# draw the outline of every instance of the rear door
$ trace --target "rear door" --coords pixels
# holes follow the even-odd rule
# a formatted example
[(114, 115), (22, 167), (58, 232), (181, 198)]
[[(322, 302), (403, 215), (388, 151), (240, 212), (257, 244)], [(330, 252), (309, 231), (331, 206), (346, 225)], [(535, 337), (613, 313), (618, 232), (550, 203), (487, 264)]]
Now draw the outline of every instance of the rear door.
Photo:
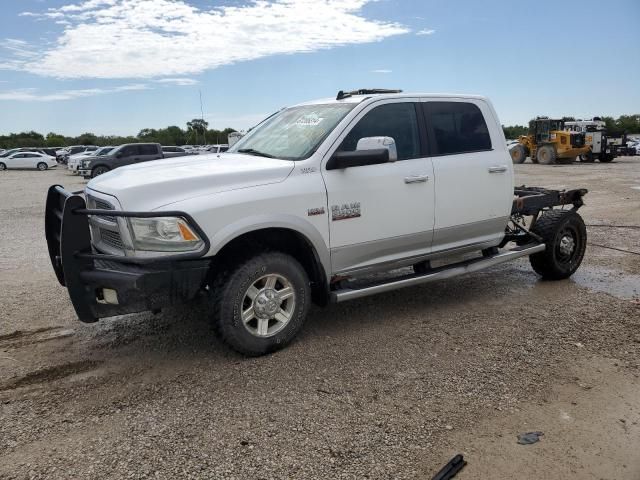
[(484, 248), (498, 244), (504, 235), (504, 230), (509, 218), (513, 196), (513, 182), (512, 163), (505, 145), (504, 135), (497, 131), (497, 119), (488, 103), (479, 99), (439, 99), (422, 102), (433, 159), (436, 204), (433, 243), (433, 251), (445, 250), (474, 245)]
[(117, 167), (134, 164), (140, 162), (140, 153), (137, 145), (128, 145), (122, 148), (120, 157), (115, 159), (115, 167)]
[(142, 144), (138, 145), (139, 153), (139, 162), (143, 162), (158, 159), (163, 157), (160, 152), (160, 148), (157, 145), (153, 144)]

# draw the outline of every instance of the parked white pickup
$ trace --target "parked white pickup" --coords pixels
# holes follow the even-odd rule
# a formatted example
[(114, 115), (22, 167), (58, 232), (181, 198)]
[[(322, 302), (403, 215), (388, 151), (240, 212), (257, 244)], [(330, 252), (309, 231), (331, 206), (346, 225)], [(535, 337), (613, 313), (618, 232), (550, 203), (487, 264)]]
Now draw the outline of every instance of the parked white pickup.
[[(513, 167), (498, 118), (487, 98), (463, 95), (404, 94), (399, 91), (362, 90), (286, 108), (259, 124), (221, 156), (213, 154), (140, 163), (116, 169), (89, 181), (83, 198), (52, 186), (48, 205), (62, 205), (61, 246), (54, 241), (59, 222), (51, 216), (50, 251), (61, 253), (54, 266), (62, 283), (66, 283), (80, 319), (86, 321), (136, 311), (158, 309), (167, 304), (190, 299), (202, 291), (209, 297), (215, 329), (231, 347), (251, 356), (266, 353), (286, 345), (300, 329), (312, 298), (321, 305), (473, 271), (528, 254), (536, 271), (547, 278), (566, 278), (579, 267), (586, 244), (585, 226), (575, 210), (582, 205), (583, 190), (564, 193), (539, 189), (515, 189), (519, 201), (514, 204)], [(432, 259), (446, 261), (476, 252), (476, 258), (437, 269), (431, 268)], [(413, 270), (392, 278), (368, 280), (372, 274), (413, 266)], [(74, 255), (65, 249), (65, 237), (74, 234)], [(522, 215), (534, 215), (532, 230), (524, 228)], [(574, 204), (573, 210), (550, 210), (554, 205)], [(516, 242), (516, 248), (500, 251), (509, 242)]]

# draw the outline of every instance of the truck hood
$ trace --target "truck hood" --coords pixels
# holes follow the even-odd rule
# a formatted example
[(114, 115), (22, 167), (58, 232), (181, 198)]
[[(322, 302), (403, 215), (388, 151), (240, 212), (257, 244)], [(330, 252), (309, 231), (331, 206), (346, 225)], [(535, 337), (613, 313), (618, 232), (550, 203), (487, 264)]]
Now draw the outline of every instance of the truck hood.
[(200, 196), (238, 189), (281, 182), (291, 173), (295, 162), (241, 154), (226, 154), (211, 154), (170, 158), (121, 167), (93, 179), (87, 184), (87, 188), (99, 192), (116, 197), (124, 210), (148, 211), (176, 202)]

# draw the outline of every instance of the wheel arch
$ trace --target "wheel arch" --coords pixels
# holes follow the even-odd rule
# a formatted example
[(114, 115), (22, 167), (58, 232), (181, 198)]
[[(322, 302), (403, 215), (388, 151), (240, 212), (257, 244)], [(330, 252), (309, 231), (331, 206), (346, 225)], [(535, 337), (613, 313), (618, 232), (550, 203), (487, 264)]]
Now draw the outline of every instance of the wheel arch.
[(249, 217), (224, 228), (215, 234), (211, 239), (211, 248), (208, 254), (213, 255), (213, 269), (228, 258), (234, 258), (254, 249), (266, 248), (280, 251), (291, 255), (298, 260), (305, 269), (311, 281), (314, 302), (323, 305), (328, 302), (329, 279), (331, 273), (329, 250), (319, 231), (311, 224), (296, 217), (291, 218)]

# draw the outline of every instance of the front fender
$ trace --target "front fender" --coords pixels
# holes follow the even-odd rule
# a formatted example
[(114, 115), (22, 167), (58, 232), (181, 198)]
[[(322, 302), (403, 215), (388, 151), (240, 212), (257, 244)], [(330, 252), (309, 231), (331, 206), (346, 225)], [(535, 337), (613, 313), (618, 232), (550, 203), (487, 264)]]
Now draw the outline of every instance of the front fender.
[(304, 236), (313, 248), (324, 271), (326, 278), (330, 278), (331, 270), (331, 265), (329, 249), (324, 240), (319, 230), (312, 224), (299, 217), (293, 215), (279, 214), (261, 214), (243, 218), (226, 226), (220, 230), (210, 238), (211, 244), (209, 255), (214, 255), (232, 240), (242, 235), (253, 231), (271, 228), (280, 228), (292, 230)]

